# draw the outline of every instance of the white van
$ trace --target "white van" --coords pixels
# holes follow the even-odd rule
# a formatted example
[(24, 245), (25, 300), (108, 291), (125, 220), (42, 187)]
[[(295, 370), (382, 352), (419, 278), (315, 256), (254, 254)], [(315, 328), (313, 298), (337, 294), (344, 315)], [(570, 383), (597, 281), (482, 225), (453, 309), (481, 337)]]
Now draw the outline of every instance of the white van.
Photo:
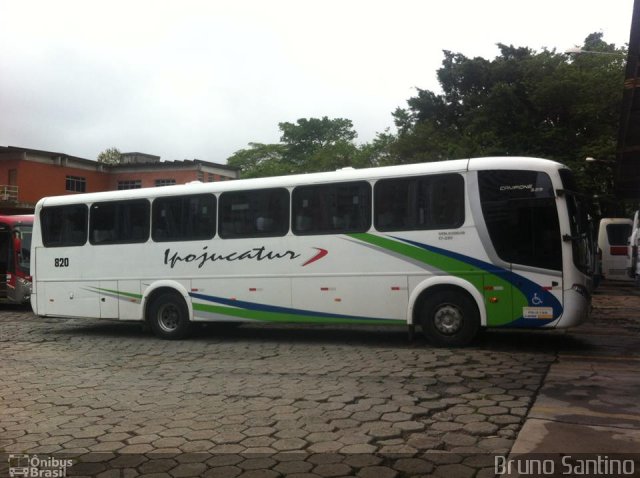
[(630, 278), (635, 279), (638, 283), (640, 280), (640, 258), (639, 254), (640, 240), (640, 210), (635, 212), (632, 225), (632, 231), (629, 240), (629, 249), (628, 272)]
[(627, 281), (631, 280), (628, 274), (628, 264), (630, 257), (629, 238), (632, 232), (632, 220), (625, 218), (603, 218), (600, 222), (598, 238), (598, 245), (602, 263), (601, 268), (602, 276), (608, 280), (620, 280)]

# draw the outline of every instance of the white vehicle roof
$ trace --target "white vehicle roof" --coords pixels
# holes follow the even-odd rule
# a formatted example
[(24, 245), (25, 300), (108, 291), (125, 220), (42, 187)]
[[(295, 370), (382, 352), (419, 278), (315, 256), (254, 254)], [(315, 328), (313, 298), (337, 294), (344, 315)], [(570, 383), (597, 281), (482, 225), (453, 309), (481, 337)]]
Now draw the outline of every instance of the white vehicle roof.
[(123, 190), (47, 197), (40, 200), (37, 207), (96, 202), (101, 201), (160, 197), (167, 196), (257, 189), (306, 185), (359, 180), (374, 180), (389, 177), (396, 177), (493, 169), (532, 170), (555, 171), (564, 167), (562, 164), (545, 159), (525, 157), (488, 157), (413, 164), (359, 169), (345, 168), (330, 172), (311, 173), (283, 176), (202, 183), (196, 181), (182, 185)]

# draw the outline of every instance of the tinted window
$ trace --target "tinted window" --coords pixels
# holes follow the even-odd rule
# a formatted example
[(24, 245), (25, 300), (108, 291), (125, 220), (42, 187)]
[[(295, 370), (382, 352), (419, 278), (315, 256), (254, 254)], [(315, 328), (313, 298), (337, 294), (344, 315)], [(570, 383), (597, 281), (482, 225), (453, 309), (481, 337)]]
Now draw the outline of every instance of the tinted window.
[(454, 228), (460, 227), (464, 222), (464, 181), (461, 175), (455, 174), (448, 174), (413, 178), (379, 180), (375, 186), (375, 228), (381, 231)]
[(293, 192), (293, 230), (297, 235), (365, 232), (371, 227), (371, 187), (369, 183), (364, 181), (338, 184), (296, 187)]
[(153, 208), (152, 237), (154, 241), (160, 242), (165, 241), (181, 241), (211, 239), (215, 234), (216, 200), (215, 196), (211, 194), (189, 196), (158, 198), (153, 201)]
[(90, 242), (95, 245), (134, 243), (146, 242), (149, 237), (149, 202), (145, 200), (133, 200), (129, 201), (119, 201), (95, 203), (91, 206), (90, 219)]
[(19, 250), (18, 265), (20, 269), (28, 273), (30, 264), (30, 254), (32, 234), (32, 227), (25, 225), (21, 225), (16, 228), (14, 234), (19, 233)]
[(595, 247), (591, 224), (589, 222), (587, 212), (587, 204), (585, 204), (584, 197), (580, 194), (575, 180), (571, 171), (567, 169), (560, 169), (559, 172), (565, 193), (571, 231), (573, 261), (577, 268), (583, 272), (587, 273), (595, 268), (594, 251)]
[(42, 234), (42, 240), (45, 247), (81, 246), (85, 244), (87, 239), (87, 207), (84, 205), (70, 205), (64, 206), (45, 207), (41, 210), (40, 215)]
[(606, 230), (609, 244), (612, 246), (624, 246), (628, 245), (630, 234), (631, 236), (632, 226), (629, 224), (610, 224), (606, 226)]
[(561, 240), (556, 202), (551, 180), (546, 173), (531, 171), (480, 171), (478, 175), (482, 210), (490, 237), (498, 256), (505, 261), (524, 265), (557, 270), (562, 269)]
[(230, 192), (224, 193), (220, 196), (219, 213), (219, 233), (222, 238), (284, 236), (289, 231), (289, 192), (283, 188), (258, 190)]

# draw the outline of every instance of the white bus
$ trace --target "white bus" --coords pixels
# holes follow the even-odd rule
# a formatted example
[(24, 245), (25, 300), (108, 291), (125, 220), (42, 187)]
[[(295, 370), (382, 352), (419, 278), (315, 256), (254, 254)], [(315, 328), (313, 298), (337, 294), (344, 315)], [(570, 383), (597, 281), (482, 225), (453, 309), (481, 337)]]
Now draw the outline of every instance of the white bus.
[(565, 328), (579, 324), (588, 314), (591, 288), (588, 227), (568, 169), (563, 165), (543, 159), (513, 157), (475, 159), (296, 175), (44, 198), (36, 205), (32, 247), (33, 309), (38, 316), (83, 317), (147, 322), (160, 338), (175, 339), (186, 337), (193, 322), (226, 321), (377, 324), (420, 326), (426, 337), (437, 346), (469, 344), (481, 327)]

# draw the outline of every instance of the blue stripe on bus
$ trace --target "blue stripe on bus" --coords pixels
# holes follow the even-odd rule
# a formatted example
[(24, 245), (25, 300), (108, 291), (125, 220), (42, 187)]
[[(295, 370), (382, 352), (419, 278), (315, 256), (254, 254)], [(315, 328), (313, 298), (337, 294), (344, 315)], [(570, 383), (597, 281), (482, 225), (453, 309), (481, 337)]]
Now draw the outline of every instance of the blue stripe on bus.
[[(538, 327), (557, 320), (561, 315), (563, 311), (563, 307), (556, 297), (541, 286), (527, 278), (508, 270), (487, 262), (448, 250), (406, 239), (398, 237), (394, 237), (394, 239), (416, 246), (434, 253), (440, 254), (467, 263), (492, 274), (498, 274), (522, 292), (532, 307), (552, 307), (553, 313), (553, 319), (530, 319), (521, 317), (510, 323), (501, 326), (503, 327), (521, 327), (525, 328)], [(532, 300), (536, 293), (541, 300), (541, 303), (533, 305)]]
[(317, 317), (338, 319), (375, 321), (389, 321), (394, 319), (358, 316), (330, 313), (301, 309), (270, 305), (251, 302), (234, 299), (230, 299), (190, 292), (189, 295), (194, 298), (223, 305), (235, 308), (261, 312), (289, 314), (310, 317)]

